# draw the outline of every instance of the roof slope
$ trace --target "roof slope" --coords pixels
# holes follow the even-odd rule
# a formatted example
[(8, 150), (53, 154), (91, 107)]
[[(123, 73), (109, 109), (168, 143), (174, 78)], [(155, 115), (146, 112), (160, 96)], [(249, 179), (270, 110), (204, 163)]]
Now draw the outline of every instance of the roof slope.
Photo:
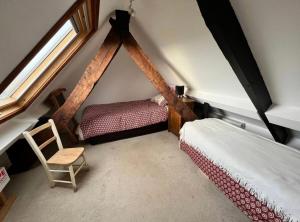
[[(131, 24), (132, 33), (169, 84), (186, 84), (190, 89), (190, 94), (195, 96), (202, 101), (207, 101), (217, 107), (254, 118), (258, 118), (251, 102), (214, 40), (201, 17), (196, 1), (166, 0), (140, 0), (134, 2), (136, 14)], [(286, 117), (283, 111), (292, 106), (294, 111), (293, 120), (283, 121), (279, 124), (299, 130), (300, 120), (296, 125), (289, 122), (299, 118), (300, 102), (299, 98), (300, 66), (299, 60), (300, 54), (300, 32), (299, 28), (300, 16), (300, 2), (296, 0), (285, 2), (278, 0), (253, 1), (243, 0), (230, 0), (240, 22), (274, 103), (282, 108), (275, 116)], [(26, 54), (43, 34), (48, 22), (55, 21), (74, 1), (54, 1), (48, 2), (51, 6), (45, 5), (42, 1), (30, 0), (25, 10), (22, 5), (14, 5), (20, 13), (19, 19), (11, 23), (17, 25), (13, 27), (7, 27), (5, 21), (11, 20), (11, 11), (3, 0), (0, 4), (0, 28), (8, 33), (6, 44), (0, 43), (0, 55), (1, 61), (6, 61), (0, 67), (0, 79), (22, 58), (21, 51)], [(93, 103), (104, 103), (145, 98), (155, 94), (155, 90), (139, 72), (121, 48), (121, 52), (116, 58), (113, 65), (107, 69), (107, 73), (95, 88), (93, 92), (83, 106)], [(103, 41), (109, 29), (107, 19), (115, 9), (127, 9), (127, 2), (116, 0), (102, 0), (100, 10), (99, 29), (97, 33), (62, 72), (60, 76), (49, 86), (47, 91), (39, 98), (43, 100), (51, 89), (67, 85), (69, 90), (73, 88), (83, 72), (87, 64), (96, 53), (98, 44)], [(126, 90), (125, 82), (138, 76), (140, 81), (130, 89), (130, 95), (121, 95), (120, 91)], [(18, 22), (22, 18), (23, 41), (15, 39), (14, 45), (10, 44), (9, 35), (13, 39), (18, 37)], [(43, 12), (43, 18), (38, 14), (33, 13), (29, 16), (25, 15), (26, 10), (31, 11), (37, 8)], [(31, 21), (38, 21), (42, 26), (31, 26)], [(119, 78), (112, 87), (108, 86), (116, 77)], [(33, 36), (40, 33), (35, 40)], [(26, 40), (33, 43), (24, 44)], [(139, 90), (140, 94), (133, 94)], [(127, 67), (125, 72), (124, 67), (125, 63)], [(271, 121), (276, 123), (276, 118)], [(37, 28), (33, 32), (32, 28)]]

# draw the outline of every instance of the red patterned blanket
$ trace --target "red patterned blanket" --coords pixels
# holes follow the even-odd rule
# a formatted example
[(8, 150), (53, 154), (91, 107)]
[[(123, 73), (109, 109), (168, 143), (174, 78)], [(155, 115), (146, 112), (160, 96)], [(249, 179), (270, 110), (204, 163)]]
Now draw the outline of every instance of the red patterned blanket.
[(216, 165), (210, 160), (206, 158), (203, 154), (198, 151), (191, 146), (187, 145), (185, 142), (181, 141), (180, 146), (181, 149), (186, 152), (195, 163), (209, 178), (235, 205), (253, 221), (264, 222), (279, 222), (288, 221), (288, 219), (284, 220), (284, 216), (279, 213), (275, 213), (274, 210), (269, 208), (267, 204), (257, 199), (254, 193), (249, 190), (245, 188), (237, 181), (230, 177), (228, 173)]
[(138, 101), (124, 102), (109, 104), (92, 105), (87, 107), (84, 112), (80, 126), (84, 139), (115, 132), (138, 128), (162, 122), (166, 121), (168, 117), (167, 107), (161, 106), (149, 100), (140, 100)]

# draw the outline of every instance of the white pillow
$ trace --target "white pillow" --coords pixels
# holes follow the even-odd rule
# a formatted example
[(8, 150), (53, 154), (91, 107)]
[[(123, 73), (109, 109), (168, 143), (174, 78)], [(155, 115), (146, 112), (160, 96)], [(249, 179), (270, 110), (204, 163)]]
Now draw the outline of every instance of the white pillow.
[(161, 94), (159, 94), (151, 98), (151, 101), (156, 103), (160, 106), (166, 106), (167, 105), (167, 101), (165, 99)]

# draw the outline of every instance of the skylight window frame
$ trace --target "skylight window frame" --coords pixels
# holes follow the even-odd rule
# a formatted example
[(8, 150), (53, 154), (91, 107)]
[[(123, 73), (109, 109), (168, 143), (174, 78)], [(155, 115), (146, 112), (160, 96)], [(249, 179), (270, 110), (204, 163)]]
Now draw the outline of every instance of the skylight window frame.
[[(63, 49), (47, 66), (42, 72), (42, 74), (32, 82), (28, 80), (37, 69), (36, 68), (14, 93), (4, 100), (0, 100), (0, 123), (1, 123), (11, 118), (26, 109), (52, 80), (67, 63), (88, 40), (96, 31), (98, 27), (99, 5), (101, 0), (77, 0), (48, 32), (32, 50), (18, 65), (0, 84), (0, 94), (2, 93), (26, 66), (69, 19), (71, 21), (77, 34), (67, 45), (63, 45)], [(61, 41), (39, 65), (38, 69), (49, 56), (61, 43)], [(66, 37), (62, 38), (64, 42)]]
[[(59, 56), (65, 48), (66, 48), (71, 44), (78, 34), (75, 30), (74, 24), (69, 19), (59, 30), (58, 32), (54, 34), (48, 42), (38, 52), (7, 87), (2, 93), (6, 94), (5, 99), (9, 97), (16, 100), (20, 98), (28, 89), (47, 69)], [(3, 100), (0, 93), (0, 102)]]

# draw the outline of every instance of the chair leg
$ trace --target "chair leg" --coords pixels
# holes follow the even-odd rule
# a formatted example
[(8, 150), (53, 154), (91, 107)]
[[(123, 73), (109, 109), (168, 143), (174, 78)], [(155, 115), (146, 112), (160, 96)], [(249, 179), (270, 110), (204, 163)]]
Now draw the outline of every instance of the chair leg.
[(85, 154), (82, 154), (82, 157), (85, 163), (84, 165), (88, 171), (89, 167), (89, 166), (86, 160)]
[(74, 169), (72, 165), (70, 165), (69, 168), (70, 173), (70, 177), (73, 187), (74, 192), (78, 191), (77, 190), (76, 182), (75, 178)]
[(49, 184), (50, 188), (54, 188), (55, 186), (55, 182), (51, 181), (51, 183), (49, 180)]
[(54, 180), (53, 176), (49, 170), (50, 169), (46, 166), (44, 166), (45, 171), (47, 176), (50, 188), (54, 188), (55, 184), (56, 183), (52, 180)]
[(54, 183), (53, 178), (51, 174), (47, 172), (47, 175), (49, 183), (50, 188), (54, 188), (55, 184), (55, 181)]

